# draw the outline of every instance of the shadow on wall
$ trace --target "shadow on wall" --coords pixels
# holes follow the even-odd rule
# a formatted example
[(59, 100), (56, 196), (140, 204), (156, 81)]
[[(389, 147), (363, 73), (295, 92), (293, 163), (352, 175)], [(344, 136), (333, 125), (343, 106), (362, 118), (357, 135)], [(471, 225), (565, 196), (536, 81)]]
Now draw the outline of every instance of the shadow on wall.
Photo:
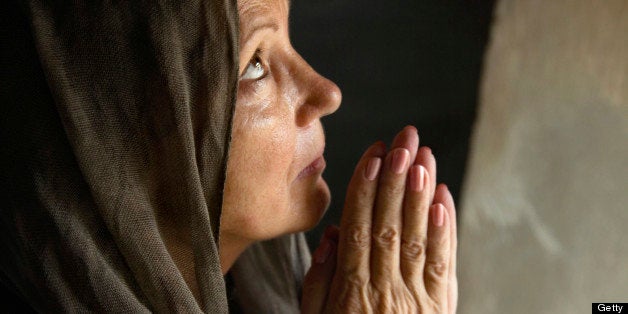
[(362, 1), (293, 1), (291, 10), (291, 35), (294, 46), (315, 69), (338, 84), (343, 93), (343, 104), (336, 113), (323, 119), (327, 140), (326, 155), (328, 166), (324, 175), (328, 182), (332, 193), (332, 204), (320, 225), (307, 235), (311, 248), (316, 245), (326, 225), (339, 223), (346, 187), (359, 157), (368, 146), (377, 140), (385, 140), (388, 144), (399, 130), (409, 123), (418, 127), (422, 144), (432, 148), (438, 163), (438, 181), (447, 183), (454, 197), (458, 198), (465, 167), (471, 126), (474, 120), (481, 64), (494, 1)]

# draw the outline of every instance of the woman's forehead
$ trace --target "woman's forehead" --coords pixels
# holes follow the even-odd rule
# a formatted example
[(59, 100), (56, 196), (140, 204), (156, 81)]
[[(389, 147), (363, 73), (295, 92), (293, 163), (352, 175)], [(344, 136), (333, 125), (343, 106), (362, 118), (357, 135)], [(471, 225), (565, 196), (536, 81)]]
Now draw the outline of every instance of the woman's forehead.
[(238, 0), (238, 7), (240, 23), (240, 34), (242, 42), (246, 42), (248, 38), (260, 28), (270, 27), (276, 31), (281, 28), (288, 27), (289, 0)]
[(241, 18), (253, 18), (260, 15), (275, 14), (283, 15), (287, 15), (290, 4), (290, 0), (238, 0), (238, 12)]

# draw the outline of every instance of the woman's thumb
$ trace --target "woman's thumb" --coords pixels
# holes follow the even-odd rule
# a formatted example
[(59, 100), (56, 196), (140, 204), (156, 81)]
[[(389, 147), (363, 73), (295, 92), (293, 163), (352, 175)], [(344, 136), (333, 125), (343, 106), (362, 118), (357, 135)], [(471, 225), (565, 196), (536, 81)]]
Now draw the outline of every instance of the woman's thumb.
[(338, 233), (338, 228), (334, 226), (330, 226), (326, 230), (322, 238), (318, 247), (312, 255), (312, 265), (305, 277), (302, 292), (301, 313), (314, 314), (322, 313), (326, 302), (327, 297), (335, 271), (336, 263), (336, 256)]

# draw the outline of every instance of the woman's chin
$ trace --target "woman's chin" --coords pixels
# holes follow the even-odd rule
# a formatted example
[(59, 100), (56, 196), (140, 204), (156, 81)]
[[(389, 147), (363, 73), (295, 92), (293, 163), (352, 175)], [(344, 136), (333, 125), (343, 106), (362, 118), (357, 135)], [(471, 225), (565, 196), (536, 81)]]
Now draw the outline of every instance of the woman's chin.
[(326, 211), (331, 201), (331, 197), (329, 188), (322, 176), (318, 175), (315, 182), (303, 193), (303, 197), (297, 201), (296, 212), (298, 222), (295, 222), (295, 226), (298, 226), (298, 229), (291, 232), (300, 232), (309, 230), (315, 227), (320, 222)]

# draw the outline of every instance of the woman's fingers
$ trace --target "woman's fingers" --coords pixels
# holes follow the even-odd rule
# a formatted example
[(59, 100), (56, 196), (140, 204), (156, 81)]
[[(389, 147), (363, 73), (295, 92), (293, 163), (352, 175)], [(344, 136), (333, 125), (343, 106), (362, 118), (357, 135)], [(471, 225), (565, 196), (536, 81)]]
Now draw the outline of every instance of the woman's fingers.
[(371, 240), (370, 236), (371, 232), (372, 211), (377, 189), (378, 179), (383, 158), (386, 152), (385, 146), (381, 141), (368, 148), (357, 165), (348, 187), (341, 222), (338, 246), (338, 254), (339, 276), (346, 277), (352, 276), (357, 279), (368, 280), (370, 248)]
[[(429, 296), (440, 308), (444, 313), (448, 303), (448, 285), (450, 262), (451, 257), (450, 246), (450, 227), (451, 221), (447, 210), (443, 204), (436, 203), (430, 207), (426, 259), (423, 277), (426, 291)], [(439, 194), (439, 188), (435, 193)], [(434, 199), (438, 199), (437, 195)]]
[(371, 274), (373, 283), (380, 288), (384, 289), (391, 282), (391, 278), (399, 278), (400, 244), (402, 229), (403, 202), (406, 189), (407, 173), (418, 148), (419, 140), (415, 127), (405, 127), (393, 141), (393, 145), (385, 160), (377, 192), (372, 232), (371, 263)]
[(410, 168), (408, 178), (408, 186), (404, 202), (403, 219), (403, 229), (401, 239), (400, 266), (401, 274), (406, 284), (415, 295), (423, 290), (423, 272), (425, 260), (425, 254), (427, 243), (427, 234), (430, 202), (432, 195), (431, 180), (428, 172), (423, 165), (415, 165)]
[(437, 188), (437, 193), (434, 202), (444, 204), (450, 219), (450, 258), (448, 280), (448, 290), (449, 312), (455, 314), (458, 296), (458, 286), (456, 270), (457, 256), (456, 257), (457, 247), (457, 226), (455, 204), (452, 195), (445, 184), (440, 184)]
[[(443, 184), (436, 189), (436, 161), (429, 148), (418, 149), (419, 139), (415, 127), (406, 127), (396, 136), (388, 155), (382, 142), (370, 147), (359, 162), (349, 185), (341, 223), (337, 256), (337, 265), (331, 286), (319, 286), (330, 290), (326, 309), (361, 310), (388, 303), (384, 299), (396, 298), (406, 293), (394, 302), (417, 302), (409, 307), (432, 309), (440, 313), (455, 311), (457, 298), (457, 282), (455, 274), (456, 227), (454, 203), (448, 190)], [(318, 303), (309, 308), (321, 309)]]
[(430, 148), (424, 146), (419, 149), (416, 159), (414, 163), (416, 165), (420, 164), (424, 166), (427, 170), (429, 174), (430, 178), (430, 204), (434, 202), (433, 198), (435, 194), (436, 182), (437, 176), (436, 161), (434, 156)]
[(391, 151), (393, 148), (402, 147), (408, 149), (410, 152), (410, 160), (414, 161), (417, 155), (417, 148), (419, 144), (419, 138), (417, 129), (413, 126), (409, 125), (402, 129), (396, 136), (393, 140), (391, 147)]
[(436, 163), (429, 147), (420, 147), (414, 165), (410, 168), (408, 179), (409, 187), (406, 191), (406, 196), (404, 204), (402, 241), (401, 248), (401, 258), (400, 265), (401, 273), (406, 284), (415, 294), (420, 293), (425, 290), (423, 278), (423, 274), (427, 244), (427, 240), (429, 213), (429, 209), (434, 196), (435, 187)]
[(406, 180), (406, 175), (410, 162), (410, 152), (405, 148), (395, 148), (390, 152), (385, 161), (377, 193), (372, 232), (371, 263), (371, 271), (372, 279), (375, 285), (386, 290), (385, 284), (390, 283), (390, 279), (395, 277), (399, 264), (400, 236), (402, 229), (402, 206)]
[(333, 277), (335, 272), (336, 264), (337, 244), (336, 244), (338, 233), (337, 227), (331, 226), (327, 228), (319, 246), (312, 256), (312, 266), (304, 278), (301, 307), (301, 313), (315, 314), (322, 313), (326, 305), (328, 295)]

